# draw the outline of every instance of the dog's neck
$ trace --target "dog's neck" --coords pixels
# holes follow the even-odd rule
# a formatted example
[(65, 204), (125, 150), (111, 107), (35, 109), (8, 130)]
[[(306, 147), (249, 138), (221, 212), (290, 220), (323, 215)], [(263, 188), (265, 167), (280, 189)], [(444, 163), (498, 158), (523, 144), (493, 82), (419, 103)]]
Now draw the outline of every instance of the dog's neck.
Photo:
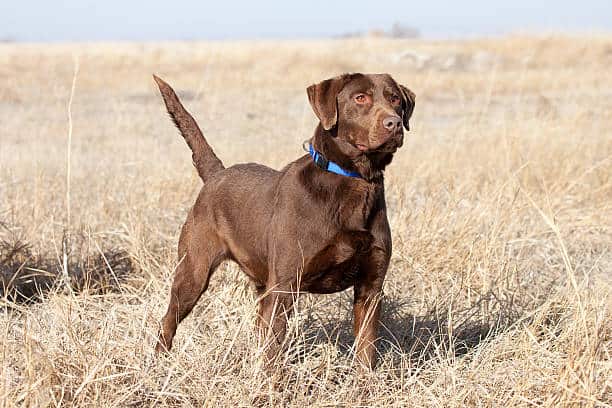
[(364, 180), (373, 183), (383, 183), (383, 173), (386, 166), (391, 162), (393, 154), (386, 152), (370, 152), (366, 153), (362, 152), (354, 153), (357, 149), (351, 146), (349, 142), (342, 140), (337, 137), (337, 127), (326, 131), (320, 123), (316, 129), (311, 142), (314, 148), (323, 155), (326, 159), (334, 162), (346, 170), (358, 172)]

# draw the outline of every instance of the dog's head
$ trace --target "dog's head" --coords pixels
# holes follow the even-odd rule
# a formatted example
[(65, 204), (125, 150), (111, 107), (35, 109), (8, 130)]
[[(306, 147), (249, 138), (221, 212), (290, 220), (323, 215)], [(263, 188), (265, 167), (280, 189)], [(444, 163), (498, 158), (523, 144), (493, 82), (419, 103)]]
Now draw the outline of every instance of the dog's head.
[(310, 103), (323, 128), (343, 142), (339, 149), (349, 156), (379, 152), (394, 153), (403, 143), (403, 126), (409, 131), (409, 121), (415, 105), (415, 94), (406, 87), (399, 84), (388, 74), (356, 74), (346, 74), (320, 82), (307, 88)]

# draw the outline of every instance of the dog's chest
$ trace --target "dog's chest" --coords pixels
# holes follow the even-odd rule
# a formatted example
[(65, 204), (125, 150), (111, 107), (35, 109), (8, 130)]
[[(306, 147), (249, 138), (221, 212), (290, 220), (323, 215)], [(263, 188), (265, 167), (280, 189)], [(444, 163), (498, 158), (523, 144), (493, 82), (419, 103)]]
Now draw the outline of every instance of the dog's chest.
[(362, 230), (367, 228), (369, 218), (374, 208), (379, 194), (382, 194), (381, 189), (374, 185), (363, 183), (349, 189), (338, 189), (337, 196), (337, 206), (335, 207), (336, 221), (341, 229), (352, 230)]
[(312, 245), (305, 252), (305, 263), (301, 289), (314, 293), (331, 293), (343, 290), (354, 284), (358, 274), (360, 266), (368, 255), (372, 244), (372, 235), (369, 230), (373, 212), (378, 210), (382, 188), (368, 183), (362, 182), (345, 185), (339, 185), (329, 197), (327, 204), (327, 211), (321, 211), (318, 216), (325, 216), (321, 222), (315, 222), (317, 239), (307, 240)]

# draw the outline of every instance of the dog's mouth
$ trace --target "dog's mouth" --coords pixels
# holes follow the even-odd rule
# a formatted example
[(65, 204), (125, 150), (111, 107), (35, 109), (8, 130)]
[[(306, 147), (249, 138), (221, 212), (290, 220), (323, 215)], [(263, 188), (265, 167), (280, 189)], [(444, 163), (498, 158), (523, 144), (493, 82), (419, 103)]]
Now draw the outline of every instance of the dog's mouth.
[(364, 144), (360, 143), (358, 143), (354, 145), (356, 148), (363, 152), (367, 152), (370, 148)]
[(370, 153), (395, 153), (400, 146), (396, 142), (392, 141), (389, 141), (375, 149), (371, 150), (370, 149)]
[(363, 153), (372, 153), (395, 152), (398, 148), (402, 146), (403, 142), (403, 132), (397, 132), (381, 143), (377, 144), (373, 146), (362, 143), (355, 143), (354, 145), (357, 149)]

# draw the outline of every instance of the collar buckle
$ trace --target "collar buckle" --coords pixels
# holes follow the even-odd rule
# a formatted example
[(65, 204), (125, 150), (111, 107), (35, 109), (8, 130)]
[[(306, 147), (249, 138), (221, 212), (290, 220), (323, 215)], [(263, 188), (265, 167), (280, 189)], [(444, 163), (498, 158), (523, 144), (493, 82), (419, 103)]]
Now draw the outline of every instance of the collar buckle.
[(316, 165), (320, 168), (324, 170), (328, 170), (329, 162), (323, 155), (319, 154), (315, 155), (317, 156), (314, 161)]

